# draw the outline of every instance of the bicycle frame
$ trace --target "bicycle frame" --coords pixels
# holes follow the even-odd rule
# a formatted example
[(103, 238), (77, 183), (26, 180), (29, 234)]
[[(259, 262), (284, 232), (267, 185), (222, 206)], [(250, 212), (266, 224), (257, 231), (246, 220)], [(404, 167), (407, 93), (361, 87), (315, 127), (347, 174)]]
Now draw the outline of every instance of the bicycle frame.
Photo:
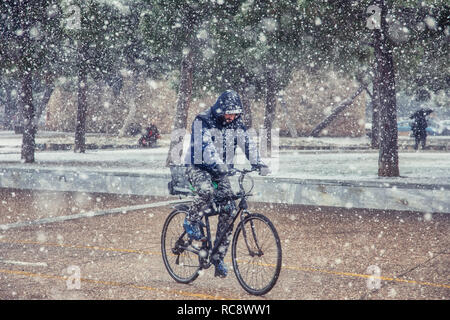
[[(203, 268), (208, 268), (211, 263), (211, 257), (217, 253), (218, 249), (224, 238), (227, 233), (234, 224), (238, 217), (240, 217), (241, 224), (245, 219), (245, 215), (250, 214), (247, 210), (248, 206), (247, 201), (247, 197), (252, 195), (250, 194), (246, 194), (243, 189), (242, 182), (245, 174), (252, 171), (244, 170), (246, 171), (237, 171), (242, 173), (239, 179), (240, 191), (232, 201), (241, 199), (237, 207), (239, 208), (237, 212), (234, 216), (232, 220), (217, 240), (213, 247), (212, 241), (212, 237), (210, 225), (209, 221), (209, 217), (214, 216), (219, 214), (218, 212), (209, 215), (205, 215), (205, 224), (207, 235), (207, 248), (209, 248), (207, 264)], [(242, 229), (245, 242), (251, 256), (261, 256), (262, 252), (258, 243), (257, 238), (255, 232), (253, 222), (251, 225), (253, 237), (255, 241), (256, 247), (258, 248), (258, 252), (254, 252), (250, 247), (248, 243), (247, 236), (245, 228)], [(203, 248), (196, 250), (195, 248), (191, 248), (188, 246), (182, 248), (185, 250), (190, 251), (194, 253), (199, 254)], [(183, 232), (179, 239), (183, 238), (186, 232)], [(184, 207), (180, 208), (186, 210), (186, 206), (182, 205)], [(176, 208), (181, 206), (174, 206)]]
[(235, 214), (232, 220), (227, 226), (227, 227), (222, 233), (215, 243), (214, 247), (212, 244), (212, 237), (210, 229), (209, 218), (211, 216), (215, 216), (213, 215), (207, 216), (205, 217), (205, 221), (207, 233), (208, 248), (211, 248), (209, 253), (208, 256), (210, 257), (214, 256), (217, 252), (220, 245), (224, 239), (225, 236), (230, 229), (234, 224), (238, 217), (238, 216), (241, 217), (241, 221), (243, 221), (243, 217), (244, 209), (240, 208), (239, 208), (238, 212)]

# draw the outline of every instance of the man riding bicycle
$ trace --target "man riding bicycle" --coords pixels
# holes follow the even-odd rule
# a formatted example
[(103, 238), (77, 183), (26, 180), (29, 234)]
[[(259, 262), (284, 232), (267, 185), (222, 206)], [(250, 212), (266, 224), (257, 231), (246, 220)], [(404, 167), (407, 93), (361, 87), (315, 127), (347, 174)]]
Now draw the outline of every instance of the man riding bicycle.
[[(213, 211), (219, 211), (216, 242), (232, 220), (236, 210), (231, 185), (227, 174), (232, 167), (237, 144), (241, 147), (253, 168), (258, 168), (261, 175), (266, 175), (269, 171), (268, 167), (261, 161), (256, 145), (249, 136), (247, 129), (243, 123), (241, 116), (243, 112), (241, 100), (236, 92), (232, 90), (227, 90), (221, 94), (214, 105), (205, 111), (197, 115), (193, 121), (190, 145), (185, 161), (187, 167), (186, 174), (189, 182), (195, 190), (195, 194), (193, 203), (184, 222), (184, 227), (190, 238), (199, 241), (204, 240), (204, 235), (200, 222), (204, 214), (209, 214)], [(215, 276), (226, 277), (227, 273), (227, 268), (223, 261), (231, 240), (232, 228), (230, 228), (219, 248), (218, 254), (212, 257), (212, 262), (215, 266)], [(213, 181), (217, 187), (213, 187)]]

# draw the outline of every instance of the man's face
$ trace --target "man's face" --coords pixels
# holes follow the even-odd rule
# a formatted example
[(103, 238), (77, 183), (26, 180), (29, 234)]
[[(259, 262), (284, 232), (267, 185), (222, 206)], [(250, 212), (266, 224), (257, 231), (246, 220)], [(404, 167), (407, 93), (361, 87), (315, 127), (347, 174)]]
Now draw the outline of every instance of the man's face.
[(224, 117), (226, 122), (229, 123), (233, 122), (235, 119), (237, 115), (235, 114), (225, 114)]

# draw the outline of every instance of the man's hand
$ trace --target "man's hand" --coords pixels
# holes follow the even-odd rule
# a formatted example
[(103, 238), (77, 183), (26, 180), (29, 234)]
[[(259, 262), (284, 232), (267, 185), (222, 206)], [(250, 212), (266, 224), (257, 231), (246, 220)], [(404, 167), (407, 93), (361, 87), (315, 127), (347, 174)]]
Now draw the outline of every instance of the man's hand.
[(264, 176), (266, 176), (270, 174), (271, 172), (270, 168), (266, 165), (264, 165), (259, 168), (259, 175)]
[(217, 175), (222, 176), (226, 175), (228, 173), (228, 169), (229, 169), (227, 165), (225, 164), (217, 164), (215, 167), (215, 171)]
[(271, 171), (269, 167), (263, 163), (259, 163), (255, 165), (252, 165), (252, 168), (257, 169), (258, 169), (259, 175), (264, 176), (266, 176), (271, 173)]

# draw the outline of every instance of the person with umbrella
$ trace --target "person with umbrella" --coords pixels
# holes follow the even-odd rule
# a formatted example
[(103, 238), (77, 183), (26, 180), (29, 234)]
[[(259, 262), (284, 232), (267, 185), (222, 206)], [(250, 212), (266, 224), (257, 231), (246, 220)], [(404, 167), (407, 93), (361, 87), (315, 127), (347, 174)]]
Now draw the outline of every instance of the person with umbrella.
[(423, 149), (424, 149), (426, 144), (426, 138), (427, 136), (426, 129), (428, 125), (427, 123), (426, 116), (427, 116), (434, 111), (430, 109), (425, 109), (421, 108), (409, 117), (414, 120), (411, 124), (411, 129), (413, 133), (413, 135), (415, 139), (415, 145), (413, 149), (418, 150), (419, 145), (421, 142), (422, 148)]

